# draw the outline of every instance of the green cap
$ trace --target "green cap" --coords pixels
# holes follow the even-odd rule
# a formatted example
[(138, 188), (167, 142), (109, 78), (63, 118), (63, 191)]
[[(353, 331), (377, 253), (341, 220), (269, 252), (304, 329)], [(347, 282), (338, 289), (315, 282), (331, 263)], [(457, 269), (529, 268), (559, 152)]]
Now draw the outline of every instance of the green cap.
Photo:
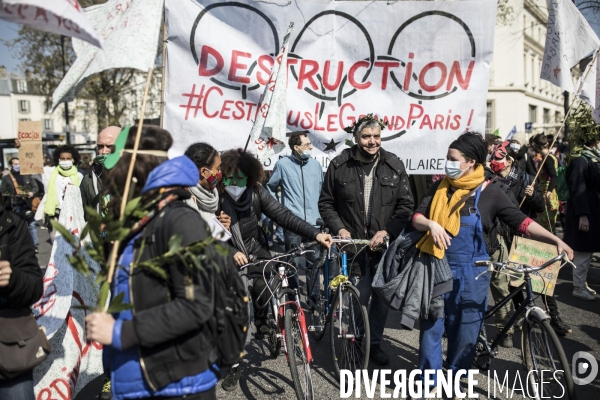
[(115, 142), (115, 148), (114, 152), (106, 156), (104, 163), (104, 167), (108, 170), (112, 169), (116, 164), (119, 160), (122, 154), (122, 152), (125, 147), (129, 133), (130, 125), (127, 125), (120, 133)]

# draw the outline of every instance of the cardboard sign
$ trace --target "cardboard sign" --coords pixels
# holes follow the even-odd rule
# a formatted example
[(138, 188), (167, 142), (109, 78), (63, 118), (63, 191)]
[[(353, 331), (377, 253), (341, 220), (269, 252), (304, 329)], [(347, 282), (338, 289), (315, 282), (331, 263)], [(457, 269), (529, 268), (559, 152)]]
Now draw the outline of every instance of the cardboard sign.
[(21, 143), (27, 141), (42, 141), (42, 121), (18, 121), (18, 133), (17, 138)]
[[(511, 262), (533, 267), (542, 265), (559, 254), (556, 246), (521, 237), (515, 237), (512, 244), (508, 259)], [(555, 288), (559, 270), (561, 266), (560, 262), (556, 262), (548, 267), (539, 271), (530, 274), (532, 287), (533, 291), (537, 293), (552, 296)], [(523, 274), (515, 274), (520, 276), (519, 278), (511, 277), (511, 286), (518, 286), (523, 283)]]

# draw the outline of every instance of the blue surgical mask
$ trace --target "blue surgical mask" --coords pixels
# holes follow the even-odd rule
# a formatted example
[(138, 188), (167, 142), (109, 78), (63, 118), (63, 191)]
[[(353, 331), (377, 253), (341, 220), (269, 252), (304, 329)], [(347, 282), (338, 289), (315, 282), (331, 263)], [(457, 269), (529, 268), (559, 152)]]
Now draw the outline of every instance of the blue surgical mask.
[(303, 150), (301, 154), (300, 152), (300, 156), (302, 160), (308, 160), (311, 156), (311, 151), (309, 150)]
[(19, 173), (20, 171), (20, 165), (13, 165), (12, 168), (14, 172)]
[(517, 152), (521, 149), (521, 145), (517, 143), (510, 143), (509, 146), (511, 148)]
[(460, 169), (460, 166), (461, 162), (459, 161), (453, 161), (447, 160), (446, 163), (445, 168), (445, 172), (448, 178), (453, 179), (457, 179), (459, 178), (465, 173), (467, 169), (463, 170)]

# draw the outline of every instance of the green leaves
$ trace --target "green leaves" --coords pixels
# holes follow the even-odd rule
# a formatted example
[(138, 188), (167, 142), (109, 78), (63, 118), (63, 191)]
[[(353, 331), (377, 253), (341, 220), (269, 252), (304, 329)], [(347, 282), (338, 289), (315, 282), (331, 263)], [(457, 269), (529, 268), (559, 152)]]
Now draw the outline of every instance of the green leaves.
[(50, 220), (50, 221), (54, 229), (56, 229), (65, 239), (74, 249), (78, 249), (78, 243), (74, 236), (63, 226), (57, 221), (53, 219)]
[(101, 283), (100, 288), (98, 299), (97, 308), (98, 310), (102, 310), (106, 304), (107, 303), (110, 287), (110, 285), (106, 279), (105, 281)]
[(592, 116), (592, 109), (582, 102), (577, 108), (571, 112), (567, 121), (569, 128), (569, 143), (571, 148), (577, 147), (588, 146), (596, 141), (600, 140), (600, 124), (596, 123)]
[(121, 292), (112, 300), (106, 312), (109, 313), (116, 313), (131, 309), (133, 308), (133, 305), (128, 303), (123, 303), (124, 296), (125, 292)]

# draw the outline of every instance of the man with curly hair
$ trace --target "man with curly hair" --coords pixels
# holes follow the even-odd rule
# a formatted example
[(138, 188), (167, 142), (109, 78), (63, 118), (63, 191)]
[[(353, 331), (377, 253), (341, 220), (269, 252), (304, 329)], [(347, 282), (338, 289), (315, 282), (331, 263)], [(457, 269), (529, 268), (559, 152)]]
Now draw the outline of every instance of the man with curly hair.
[(353, 133), (355, 145), (345, 150), (331, 161), (325, 176), (319, 202), (319, 212), (332, 233), (344, 238), (367, 239), (371, 240), (370, 247), (359, 252), (352, 266), (352, 273), (358, 281), (356, 285), (360, 293), (361, 303), (369, 308), (369, 321), (371, 332), (371, 360), (378, 365), (389, 364), (389, 357), (380, 348), (388, 312), (388, 308), (372, 290), (371, 285), (376, 268), (383, 252), (371, 250), (380, 246), (385, 239), (394, 240), (409, 222), (413, 212), (414, 202), (403, 163), (396, 155), (381, 148), (381, 130), (385, 128), (385, 124), (370, 114), (355, 122), (354, 126), (345, 130)]

